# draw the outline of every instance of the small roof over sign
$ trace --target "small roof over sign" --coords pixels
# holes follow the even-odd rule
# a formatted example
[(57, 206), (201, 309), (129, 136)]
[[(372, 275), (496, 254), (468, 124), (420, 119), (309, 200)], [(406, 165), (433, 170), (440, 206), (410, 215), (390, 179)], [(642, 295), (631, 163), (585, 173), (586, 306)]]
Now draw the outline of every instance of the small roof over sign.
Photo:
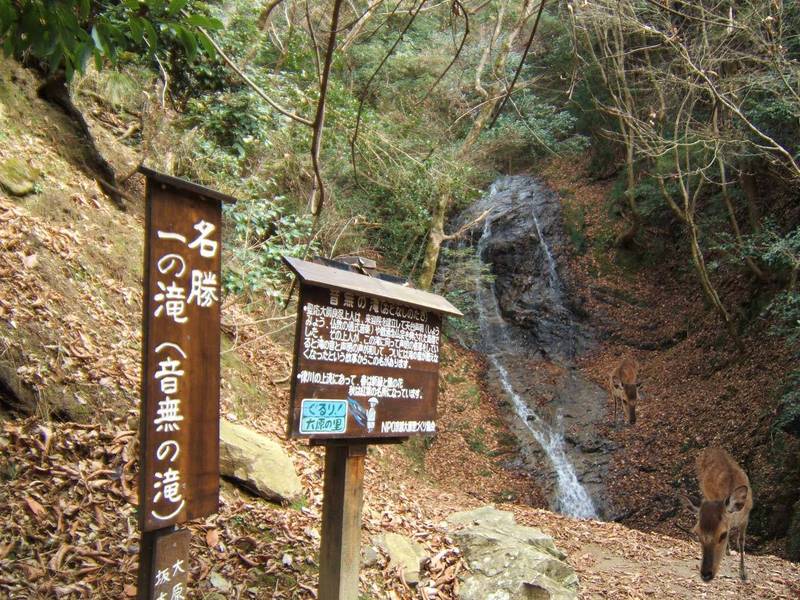
[(460, 311), (444, 298), (438, 295), (365, 275), (334, 268), (295, 258), (283, 256), (284, 261), (297, 275), (301, 282), (324, 287), (355, 292), (441, 313), (457, 316), (464, 316)]
[(147, 177), (157, 182), (173, 188), (210, 199), (226, 203), (236, 203), (236, 198), (198, 184), (179, 178), (162, 173), (141, 165), (137, 170)]

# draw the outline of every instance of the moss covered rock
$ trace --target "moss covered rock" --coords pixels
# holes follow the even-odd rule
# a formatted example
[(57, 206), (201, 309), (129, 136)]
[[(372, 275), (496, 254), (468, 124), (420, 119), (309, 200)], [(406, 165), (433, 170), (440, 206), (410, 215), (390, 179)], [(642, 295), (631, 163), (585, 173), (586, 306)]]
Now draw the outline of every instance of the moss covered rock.
[(10, 193), (15, 196), (24, 196), (33, 192), (35, 188), (35, 184), (41, 174), (38, 170), (32, 167), (21, 160), (16, 158), (11, 158), (4, 161), (0, 162), (0, 185)]

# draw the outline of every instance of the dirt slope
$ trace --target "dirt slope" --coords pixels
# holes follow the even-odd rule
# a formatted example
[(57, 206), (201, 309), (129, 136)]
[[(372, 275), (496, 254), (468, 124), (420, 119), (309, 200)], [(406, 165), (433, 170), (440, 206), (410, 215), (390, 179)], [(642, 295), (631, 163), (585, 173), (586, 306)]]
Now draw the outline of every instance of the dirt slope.
[[(706, 305), (678, 234), (673, 245), (657, 246), (670, 238), (665, 231), (646, 231), (644, 243), (634, 253), (614, 250), (605, 243), (615, 235), (608, 216), (611, 182), (591, 182), (583, 169), (554, 160), (544, 174), (553, 188), (561, 192), (566, 214), (581, 215), (584, 222), (578, 234), (585, 242), (585, 253), (571, 252), (571, 268), (582, 306), (603, 342), (595, 352), (582, 356), (580, 368), (599, 384), (607, 388), (608, 372), (625, 356), (635, 357), (641, 365), (647, 399), (637, 410), (638, 421), (635, 427), (607, 425), (607, 434), (618, 447), (610, 466), (608, 485), (609, 499), (623, 523), (646, 531), (651, 529), (685, 538), (693, 523), (680, 506), (677, 495), (680, 490), (697, 491), (693, 462), (699, 450), (713, 444), (727, 448), (749, 474), (754, 490), (756, 505), (750, 521), (750, 535), (763, 551), (783, 552), (792, 506), (800, 497), (800, 439), (770, 429), (786, 374), (795, 367), (781, 340), (767, 334), (768, 323), (756, 319), (742, 336), (743, 352), (737, 352), (713, 311)], [(724, 299), (731, 304), (747, 296), (749, 282), (741, 275), (726, 273), (714, 275)]]

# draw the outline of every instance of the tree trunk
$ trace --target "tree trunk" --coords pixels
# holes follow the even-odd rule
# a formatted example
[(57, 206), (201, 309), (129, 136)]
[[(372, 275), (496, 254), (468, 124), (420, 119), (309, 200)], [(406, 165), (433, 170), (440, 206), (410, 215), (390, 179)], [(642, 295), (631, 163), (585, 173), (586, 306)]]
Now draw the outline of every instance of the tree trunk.
[(420, 275), (419, 274), (418, 283), (419, 288), (427, 290), (431, 287), (438, 263), (442, 243), (446, 238), (444, 231), (444, 226), (445, 216), (450, 203), (450, 197), (445, 192), (441, 192), (433, 210), (431, 218), (431, 226), (426, 245), (424, 257)]
[(626, 230), (621, 233), (615, 240), (615, 245), (620, 248), (629, 247), (632, 243), (640, 227), (640, 219), (636, 197), (636, 183), (635, 179), (634, 158), (635, 140), (633, 131), (626, 127), (624, 121), (620, 117), (620, 125), (624, 133), (626, 148), (626, 187), (625, 196), (627, 200), (630, 212), (630, 223)]
[(755, 178), (752, 174), (746, 173), (740, 174), (740, 183), (747, 201), (748, 217), (752, 232), (758, 232), (760, 229), (760, 216), (757, 202), (759, 194), (758, 193)]
[(738, 335), (736, 324), (722, 302), (710, 278), (699, 241), (699, 234), (698, 229), (693, 219), (690, 215), (686, 215), (685, 223), (689, 234), (692, 260), (703, 290), (704, 294), (722, 319), (727, 331), (739, 350), (743, 350), (742, 342)]

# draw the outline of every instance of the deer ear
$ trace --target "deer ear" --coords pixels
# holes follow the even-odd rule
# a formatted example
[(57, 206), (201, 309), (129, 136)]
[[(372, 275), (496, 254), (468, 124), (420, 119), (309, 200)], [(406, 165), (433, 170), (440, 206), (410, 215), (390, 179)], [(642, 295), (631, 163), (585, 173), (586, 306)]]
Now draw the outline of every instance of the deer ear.
[(745, 505), (748, 493), (748, 486), (743, 485), (736, 488), (726, 501), (726, 508), (729, 513), (737, 512), (743, 509), (744, 505)]
[(695, 514), (698, 514), (700, 509), (698, 505), (696, 505), (688, 495), (684, 493), (680, 493), (679, 497), (683, 505), (688, 509)]

